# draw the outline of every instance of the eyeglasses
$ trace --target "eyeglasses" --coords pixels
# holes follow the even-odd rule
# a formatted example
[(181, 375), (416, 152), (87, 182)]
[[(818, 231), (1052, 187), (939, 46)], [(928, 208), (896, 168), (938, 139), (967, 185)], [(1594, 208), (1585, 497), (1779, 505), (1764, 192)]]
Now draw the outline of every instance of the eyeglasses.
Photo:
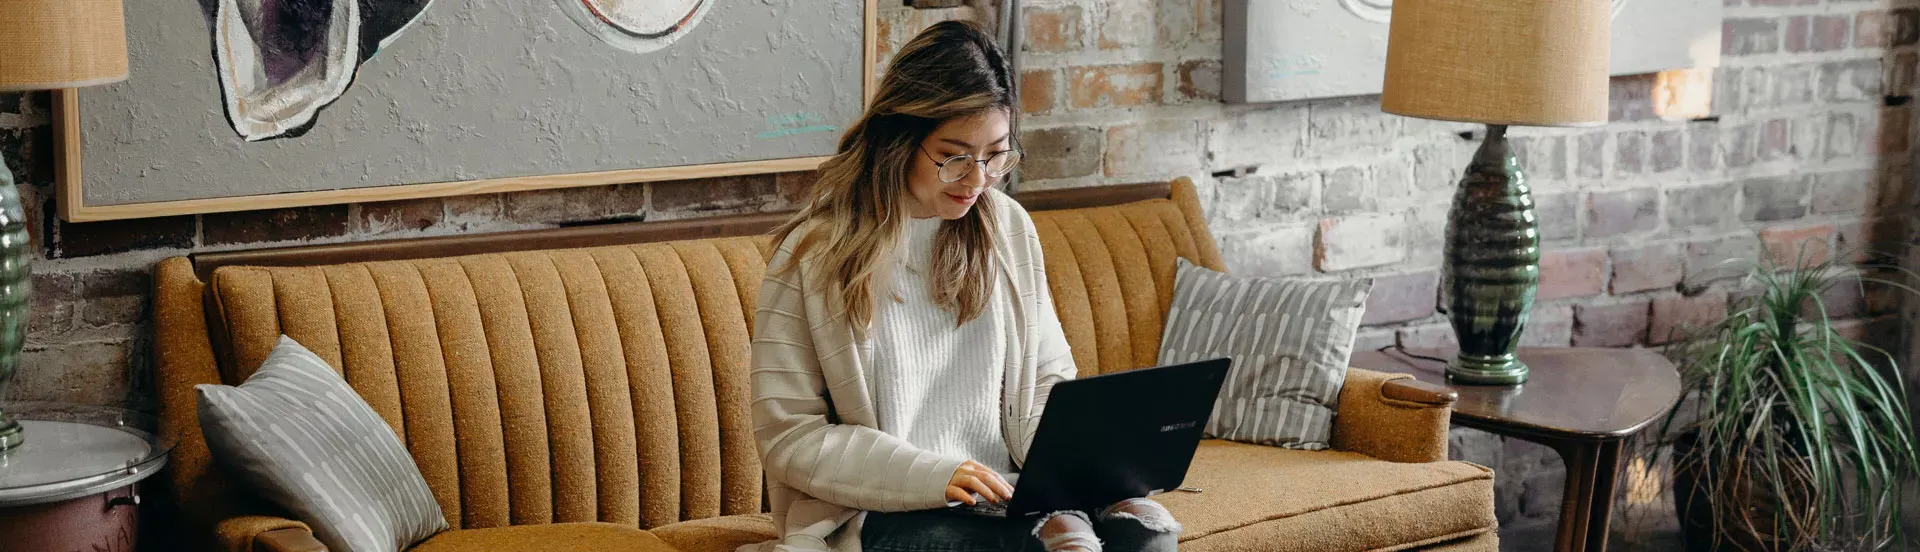
[(1011, 172), (1023, 157), (1020, 151), (1011, 149), (992, 153), (983, 160), (977, 160), (970, 154), (956, 155), (943, 160), (937, 160), (922, 144), (920, 148), (927, 157), (935, 162), (938, 168), (938, 176), (944, 183), (954, 183), (970, 175), (976, 164), (983, 166), (989, 178), (1000, 178)]

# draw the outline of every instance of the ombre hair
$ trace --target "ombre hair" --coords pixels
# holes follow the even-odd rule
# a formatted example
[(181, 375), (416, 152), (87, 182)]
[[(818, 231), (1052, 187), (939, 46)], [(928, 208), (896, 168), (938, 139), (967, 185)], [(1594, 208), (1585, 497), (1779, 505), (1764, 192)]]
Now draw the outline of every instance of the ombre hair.
[[(1017, 101), (1004, 52), (976, 23), (949, 20), (931, 26), (902, 47), (890, 65), (867, 111), (842, 136), (836, 154), (821, 166), (807, 205), (773, 233), (775, 248), (796, 231), (805, 231), (791, 254), (789, 269), (803, 262), (816, 263), (829, 278), (818, 284), (843, 298), (848, 319), (858, 332), (868, 328), (874, 311), (875, 283), (881, 280), (901, 238), (910, 200), (909, 178), (921, 144), (941, 123), (1001, 110), (1017, 132)], [(956, 326), (978, 317), (986, 307), (996, 274), (993, 257), (995, 216), (993, 201), (979, 201), (961, 218), (942, 223), (934, 239), (930, 282), (936, 305), (957, 315)]]

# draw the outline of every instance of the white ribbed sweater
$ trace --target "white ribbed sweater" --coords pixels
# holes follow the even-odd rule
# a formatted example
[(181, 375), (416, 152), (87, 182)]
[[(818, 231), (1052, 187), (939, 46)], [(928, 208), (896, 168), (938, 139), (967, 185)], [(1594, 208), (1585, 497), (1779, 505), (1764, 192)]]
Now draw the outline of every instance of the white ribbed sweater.
[[(943, 221), (939, 218), (911, 219), (905, 226), (898, 263), (887, 277), (890, 293), (877, 294), (871, 336), (874, 360), (870, 382), (880, 430), (947, 458), (975, 461), (1004, 474), (1013, 469), (997, 413), (1007, 339), (1004, 316), (980, 316), (956, 327), (957, 314), (939, 307), (933, 300), (931, 274), (933, 240)], [(990, 306), (1007, 299), (999, 292), (999, 278), (994, 278)], [(1006, 311), (1006, 306), (995, 306), (987, 314)]]
[[(833, 275), (806, 261), (793, 265), (792, 247), (813, 226), (803, 226), (775, 249), (756, 304), (750, 377), (753, 430), (766, 474), (769, 508), (781, 536), (778, 540), (743, 546), (741, 551), (858, 551), (863, 511), (902, 511), (945, 507), (945, 486), (961, 461), (937, 454), (880, 430), (870, 384), (873, 356), (871, 341), (857, 338), (839, 294), (822, 291), (831, 288)], [(1012, 329), (999, 397), (1001, 433), (1016, 467), (1022, 464), (1052, 386), (1074, 376), (1076, 368), (1048, 292), (1040, 244), (1032, 220), (1019, 204), (991, 188), (983, 198), (1000, 214), (995, 228), (995, 264), (1011, 299), (984, 316), (1003, 316)]]

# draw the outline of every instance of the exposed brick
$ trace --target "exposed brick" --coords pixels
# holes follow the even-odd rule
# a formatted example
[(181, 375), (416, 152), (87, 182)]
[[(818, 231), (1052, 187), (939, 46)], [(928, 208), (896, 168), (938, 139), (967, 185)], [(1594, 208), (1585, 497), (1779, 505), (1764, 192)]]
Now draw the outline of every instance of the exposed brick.
[(1785, 19), (1784, 27), (1784, 49), (1789, 52), (1806, 52), (1812, 50), (1812, 43), (1811, 16), (1800, 15), (1802, 16), (1793, 16)]
[(1309, 148), (1317, 152), (1346, 154), (1358, 150), (1371, 150), (1384, 151), (1391, 146), (1392, 140), (1399, 134), (1403, 117), (1388, 115), (1380, 112), (1375, 105), (1350, 102), (1308, 104), (1309, 130)]
[(1183, 44), (1195, 38), (1198, 33), (1199, 18), (1212, 13), (1208, 8), (1209, 1), (1203, 0), (1156, 1), (1157, 9), (1158, 42), (1164, 46), (1174, 46)]
[(1683, 131), (1676, 129), (1657, 131), (1651, 136), (1649, 156), (1649, 162), (1652, 172), (1659, 173), (1670, 172), (1682, 168), (1685, 162), (1685, 148)]
[(1572, 305), (1558, 305), (1544, 306), (1536, 305), (1532, 310), (1520, 337), (1520, 347), (1566, 347), (1570, 344), (1574, 325)]
[(1833, 51), (1845, 49), (1850, 42), (1852, 17), (1844, 15), (1819, 15), (1813, 17), (1811, 24), (1811, 48), (1815, 51)]
[(1888, 66), (1885, 83), (1886, 94), (1890, 96), (1909, 97), (1913, 95), (1916, 84), (1916, 66), (1920, 61), (1920, 55), (1910, 51), (1894, 54), (1892, 64)]
[(761, 206), (777, 200), (780, 196), (777, 181), (771, 174), (739, 176), (665, 182), (651, 184), (651, 210), (659, 212), (671, 212), (732, 209)]
[(1576, 160), (1575, 176), (1583, 179), (1600, 179), (1605, 177), (1605, 167), (1609, 164), (1606, 155), (1606, 146), (1610, 133), (1602, 131), (1582, 134), (1575, 139), (1576, 155)]
[(1908, 46), (1920, 43), (1920, 9), (1910, 8), (1902, 8), (1891, 11), (1894, 21), (1889, 46), (1895, 47)]
[(1183, 100), (1198, 101), (1218, 101), (1221, 96), (1221, 80), (1222, 70), (1219, 60), (1203, 59), (1182, 62), (1178, 68), (1177, 90)]
[(1653, 89), (1658, 77), (1654, 74), (1615, 76), (1609, 80), (1609, 119), (1615, 122), (1652, 120), (1657, 119), (1653, 102)]
[(1884, 224), (1870, 219), (1835, 225), (1834, 250), (1837, 252), (1835, 256), (1840, 262), (1854, 264), (1871, 262), (1875, 257), (1891, 251), (1896, 251), (1899, 246), (1899, 241), (1894, 230), (1898, 230), (1898, 223)]
[(1828, 120), (1825, 147), (1825, 158), (1829, 161), (1853, 156), (1858, 153), (1861, 132), (1857, 118), (1851, 113), (1837, 112), (1832, 114)]
[(196, 217), (183, 216), (105, 221), (85, 223), (69, 223), (49, 215), (44, 219), (55, 226), (53, 245), (49, 256), (53, 258), (68, 258), (109, 254), (137, 250), (163, 248), (187, 248), (193, 246), (196, 229)]
[(1646, 188), (1630, 190), (1592, 193), (1588, 196), (1586, 221), (1584, 235), (1590, 238), (1603, 238), (1653, 230), (1659, 226), (1659, 189)]
[(1889, 12), (1878, 10), (1867, 10), (1855, 15), (1853, 46), (1859, 48), (1885, 48), (1891, 41), (1892, 28), (1893, 24)]
[(1139, 63), (1137, 64), (1068, 68), (1070, 102), (1073, 107), (1079, 109), (1114, 107), (1133, 107), (1160, 103), (1162, 95), (1163, 65), (1159, 63)]
[(1746, 110), (1746, 91), (1742, 84), (1748, 72), (1759, 73), (1758, 67), (1751, 71), (1737, 67), (1729, 67), (1724, 65), (1712, 69), (1713, 76), (1712, 107), (1713, 113), (1736, 113)]
[(1155, 0), (1109, 0), (1105, 5), (1105, 12), (1100, 25), (1099, 47), (1104, 50), (1152, 44), (1157, 32), (1155, 17), (1156, 13)]
[(1314, 242), (1315, 267), (1322, 272), (1332, 272), (1390, 264), (1406, 258), (1406, 221), (1404, 216), (1396, 214), (1373, 214), (1323, 219), (1320, 223)]
[(1652, 290), (1673, 288), (1683, 277), (1683, 259), (1680, 245), (1671, 243), (1662, 243), (1632, 248), (1613, 249), (1609, 254), (1612, 266), (1611, 293), (1618, 295)]
[[(1764, 70), (1770, 73), (1768, 80), (1772, 83), (1771, 107), (1789, 107), (1803, 105), (1813, 102), (1816, 96), (1815, 87), (1820, 67), (1816, 64), (1807, 63), (1781, 66)], [(1754, 69), (1756, 76), (1763, 69)]]
[(1860, 282), (1850, 277), (1841, 277), (1838, 282), (1821, 293), (1819, 302), (1809, 300), (1801, 305), (1801, 314), (1804, 318), (1817, 319), (1823, 316), (1835, 320), (1855, 317), (1872, 311), (1868, 304), (1869, 299)]
[[(1307, 116), (1305, 107), (1293, 104), (1284, 104), (1262, 110), (1242, 112), (1239, 116), (1213, 123), (1209, 126), (1207, 145), (1208, 158), (1207, 165), (1211, 170), (1222, 170), (1272, 164), (1298, 159), (1305, 155)], [(1465, 166), (1465, 158), (1460, 158), (1457, 166)]]
[(1398, 331), (1398, 339), (1400, 344), (1408, 348), (1436, 350), (1453, 350), (1458, 348), (1457, 336), (1450, 324), (1440, 323), (1404, 328)]
[(1047, 69), (1026, 71), (1022, 72), (1019, 94), (1022, 112), (1028, 114), (1043, 114), (1051, 111), (1056, 104), (1056, 80), (1057, 71)]
[(1771, 119), (1761, 124), (1757, 158), (1764, 161), (1771, 161), (1787, 157), (1790, 153), (1789, 149), (1791, 142), (1790, 122), (1786, 119)]
[(1392, 346), (1397, 342), (1395, 329), (1389, 328), (1370, 328), (1362, 327), (1356, 333), (1352, 351), (1357, 352), (1380, 350)]
[(1539, 288), (1536, 297), (1540, 301), (1545, 301), (1599, 295), (1605, 291), (1607, 272), (1607, 251), (1599, 248), (1569, 250), (1550, 250), (1543, 253), (1540, 262)]
[(1253, 228), (1246, 231), (1222, 233), (1219, 238), (1222, 256), (1232, 273), (1256, 276), (1270, 276), (1307, 273), (1312, 271), (1314, 234), (1316, 230), (1314, 224)]
[(1343, 214), (1365, 209), (1371, 209), (1374, 205), (1371, 183), (1365, 167), (1344, 167), (1323, 172), (1322, 207), (1327, 214)]
[(1021, 134), (1021, 145), (1026, 154), (1020, 166), (1023, 178), (1038, 180), (1075, 177), (1093, 174), (1099, 171), (1103, 154), (1102, 143), (1105, 134), (1100, 129), (1089, 127), (1056, 127), (1050, 128), (1023, 130)]
[(462, 230), (475, 230), (494, 224), (503, 218), (504, 208), (504, 194), (485, 194), (481, 195), (452, 196), (444, 198), (445, 212), (445, 223), (454, 228)]
[(8, 399), (14, 401), (44, 401), (93, 406), (115, 406), (125, 404), (128, 399), (131, 381), (127, 374), (139, 368), (128, 364), (137, 360), (129, 353), (137, 346), (129, 342), (79, 342), (27, 348), (22, 353), (21, 366), (59, 367), (59, 369), (27, 369), (18, 371), (10, 388)]
[(1740, 182), (1743, 198), (1741, 219), (1750, 222), (1766, 222), (1796, 219), (1806, 216), (1808, 205), (1809, 179), (1801, 176), (1769, 177), (1751, 179)]
[[(777, 188), (782, 199), (790, 205), (798, 206), (807, 203), (810, 199), (813, 188), (819, 177), (818, 171), (783, 172), (775, 175)], [(1031, 166), (1032, 161), (1028, 160), (1021, 165), (1022, 170), (1028, 170)]]
[[(1812, 5), (1817, 4), (1820, 0), (1752, 0), (1752, 6), (1783, 7), (1797, 5)], [(1730, 2), (1725, 5), (1730, 6), (1738, 5), (1736, 2)]]
[(1163, 180), (1197, 171), (1202, 165), (1201, 139), (1197, 122), (1186, 120), (1157, 120), (1117, 126), (1108, 129), (1103, 171), (1108, 177), (1131, 176)]
[(1882, 62), (1879, 58), (1865, 58), (1843, 61), (1829, 62), (1821, 65), (1819, 79), (1819, 98), (1825, 101), (1834, 102), (1878, 100), (1882, 93), (1885, 73)]
[(1644, 172), (1647, 158), (1647, 134), (1640, 131), (1625, 131), (1616, 134), (1616, 144), (1615, 169), (1622, 175), (1636, 175)]
[(1361, 324), (1366, 325), (1397, 323), (1428, 318), (1436, 312), (1438, 284), (1440, 279), (1437, 270), (1417, 273), (1375, 276), (1373, 286), (1368, 298)]
[(1624, 303), (1610, 304), (1588, 304), (1575, 306), (1572, 344), (1577, 347), (1627, 347), (1643, 343), (1647, 340), (1650, 319), (1651, 301), (1646, 299), (1635, 299)]
[(1687, 156), (1688, 168), (1697, 173), (1707, 173), (1717, 170), (1720, 165), (1720, 143), (1718, 122), (1705, 121), (1690, 124), (1687, 129), (1690, 140)]
[(1082, 27), (1083, 12), (1081, 7), (1072, 5), (1054, 8), (1025, 8), (1024, 34), (1026, 50), (1036, 52), (1064, 52), (1078, 49), (1085, 43)]
[(344, 205), (321, 206), (211, 214), (203, 216), (203, 242), (207, 245), (222, 245), (256, 243), (287, 240), (309, 240), (342, 236), (348, 231), (348, 206)]
[(1667, 205), (1666, 215), (1668, 227), (1674, 230), (1701, 227), (1713, 227), (1729, 225), (1736, 220), (1740, 188), (1733, 184), (1716, 184), (1706, 186), (1666, 189)]
[(1722, 54), (1732, 56), (1739, 56), (1772, 53), (1780, 49), (1780, 30), (1777, 20), (1769, 18), (1727, 18), (1723, 20), (1722, 43)]
[(1757, 237), (1749, 233), (1687, 243), (1686, 247), (1683, 282), (1689, 286), (1698, 286), (1714, 280), (1741, 276), (1756, 260), (1760, 247)]
[(1572, 240), (1578, 238), (1578, 220), (1580, 205), (1580, 194), (1569, 192), (1563, 193), (1544, 194), (1535, 196), (1535, 210), (1540, 238), (1544, 241)]
[(372, 234), (411, 230), (425, 230), (439, 223), (444, 213), (444, 205), (438, 197), (424, 199), (361, 204), (352, 228), (354, 232)]
[(1872, 203), (1873, 189), (1877, 174), (1873, 169), (1856, 170), (1815, 174), (1810, 207), (1813, 214), (1855, 214), (1865, 212)]
[(1726, 292), (1715, 290), (1696, 296), (1663, 295), (1654, 299), (1651, 305), (1651, 318), (1649, 328), (1649, 342), (1655, 344), (1667, 343), (1691, 330), (1696, 331), (1716, 324), (1726, 316), (1728, 300)]
[(1819, 160), (1823, 154), (1821, 148), (1827, 124), (1826, 114), (1822, 113), (1812, 113), (1795, 117), (1791, 122), (1791, 139), (1788, 153), (1796, 160), (1812, 162)]
[[(538, 190), (505, 194), (502, 198), (501, 216), (510, 221), (526, 224), (549, 224), (600, 220), (607, 216), (606, 206), (610, 203), (610, 188), (605, 186), (590, 186), (586, 187)], [(674, 189), (683, 193), (699, 194), (702, 187), (673, 183), (655, 189)], [(685, 206), (669, 204), (665, 211), (679, 210)]]
[(1750, 166), (1756, 161), (1756, 145), (1758, 141), (1758, 125), (1752, 124), (1743, 124), (1722, 129), (1721, 136), (1721, 151), (1726, 168), (1736, 168)]
[(1240, 178), (1223, 178), (1216, 187), (1213, 208), (1209, 210), (1218, 221), (1231, 224), (1255, 221), (1271, 222), (1304, 220), (1313, 214), (1315, 194), (1322, 182), (1318, 172), (1304, 172), (1275, 175), (1252, 175)]
[(1909, 150), (1911, 124), (1913, 115), (1911, 106), (1886, 107), (1881, 111), (1876, 152), (1883, 155), (1904, 154)]
[(1834, 227), (1828, 224), (1791, 227), (1772, 227), (1764, 229), (1760, 232), (1760, 238), (1773, 267), (1796, 267), (1817, 265), (1825, 262), (1829, 257)]
[(1690, 120), (1710, 117), (1713, 113), (1712, 102), (1715, 90), (1713, 79), (1714, 71), (1709, 68), (1692, 69), (1683, 68), (1663, 70), (1657, 73), (1653, 99), (1656, 116), (1666, 120)]
[(1372, 167), (1372, 179), (1374, 194), (1381, 199), (1387, 199), (1401, 197), (1411, 194), (1413, 187), (1413, 162), (1404, 156), (1397, 156), (1383, 161)]

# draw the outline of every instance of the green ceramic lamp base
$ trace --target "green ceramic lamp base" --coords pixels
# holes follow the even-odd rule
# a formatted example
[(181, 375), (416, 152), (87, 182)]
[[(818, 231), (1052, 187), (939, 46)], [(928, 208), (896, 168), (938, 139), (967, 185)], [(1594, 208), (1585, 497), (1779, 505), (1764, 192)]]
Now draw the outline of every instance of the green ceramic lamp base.
[(20, 445), (24, 440), (24, 433), (20, 424), (9, 415), (0, 411), (0, 452), (12, 449)]
[(1507, 142), (1504, 125), (1489, 125), (1487, 136), (1461, 180), (1448, 220), (1442, 303), (1446, 309), (1459, 346), (1459, 355), (1447, 366), (1450, 380), (1462, 384), (1513, 385), (1526, 381), (1528, 369), (1515, 354), (1537, 292), (1540, 259), (1538, 223), (1526, 177)]

